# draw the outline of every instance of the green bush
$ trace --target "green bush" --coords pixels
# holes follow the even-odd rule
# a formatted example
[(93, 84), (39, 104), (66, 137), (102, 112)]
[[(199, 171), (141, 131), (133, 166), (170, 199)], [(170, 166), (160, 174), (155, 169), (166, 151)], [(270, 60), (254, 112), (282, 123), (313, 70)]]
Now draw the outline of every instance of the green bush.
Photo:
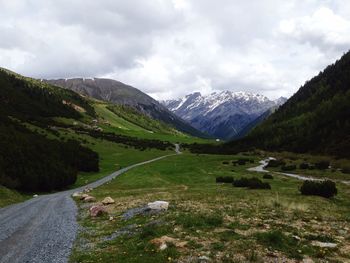
[(330, 198), (337, 194), (337, 190), (336, 185), (333, 181), (327, 180), (321, 182), (308, 180), (303, 182), (302, 186), (300, 187), (300, 191), (302, 195), (315, 195), (327, 198)]
[(234, 180), (232, 184), (233, 184), (234, 187), (246, 187), (250, 189), (271, 189), (271, 187), (269, 183), (263, 182), (259, 179), (254, 177), (252, 178), (247, 178), (243, 177), (240, 179)]
[(201, 214), (189, 213), (190, 214), (185, 214), (180, 216), (177, 220), (177, 223), (181, 224), (183, 227), (188, 228), (200, 228), (198, 227), (204, 228), (208, 228), (221, 226), (223, 223), (223, 219), (222, 215), (218, 214), (213, 214), (209, 215), (205, 214)]
[(267, 163), (267, 167), (275, 167), (284, 166), (286, 164), (285, 161), (276, 159), (277, 160), (269, 160), (268, 165)]
[(291, 171), (296, 170), (297, 166), (296, 168), (296, 165), (292, 164), (294, 165), (283, 165), (281, 168), (282, 171)]
[(263, 179), (273, 179), (273, 176), (270, 174), (264, 174), (263, 177)]
[(216, 177), (216, 183), (232, 183), (234, 180), (232, 176), (218, 176), (220, 177)]
[(320, 170), (324, 170), (329, 168), (330, 164), (330, 162), (328, 161), (320, 161), (316, 163), (315, 164), (315, 168)]
[(299, 168), (305, 170), (305, 169), (309, 169), (310, 165), (307, 163), (301, 163), (299, 166)]

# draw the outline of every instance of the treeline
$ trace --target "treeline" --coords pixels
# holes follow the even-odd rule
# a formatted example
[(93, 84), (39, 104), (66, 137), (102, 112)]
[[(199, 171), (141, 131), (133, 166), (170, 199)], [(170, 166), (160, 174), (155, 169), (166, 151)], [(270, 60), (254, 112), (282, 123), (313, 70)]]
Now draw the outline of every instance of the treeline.
[(26, 191), (49, 191), (62, 189), (72, 184), (76, 181), (78, 171), (99, 171), (99, 159), (98, 154), (87, 148), (83, 147), (77, 142), (72, 140), (67, 142), (63, 142), (56, 140), (50, 140), (43, 136), (32, 132), (16, 122), (0, 115), (0, 184), (10, 188)]
[(151, 139), (144, 139), (117, 134), (109, 132), (101, 132), (96, 130), (86, 129), (79, 127), (70, 127), (73, 129), (78, 133), (82, 134), (86, 134), (90, 136), (95, 138), (107, 140), (112, 142), (119, 143), (130, 146), (136, 148), (134, 149), (144, 150), (152, 148), (161, 150), (165, 150), (173, 148), (173, 144), (169, 142)]
[(46, 118), (54, 117), (58, 117), (56, 116), (78, 119), (82, 115), (73, 107), (75, 106), (79, 107), (91, 116), (95, 116), (96, 114), (92, 106), (86, 100), (76, 93), (72, 91), (50, 85), (37, 80), (24, 77), (0, 68), (0, 85), (1, 89), (0, 96), (0, 112), (5, 116), (10, 116), (27, 121), (40, 121)]
[(256, 148), (273, 151), (288, 151), (300, 153), (313, 153), (330, 155), (348, 158), (350, 154), (350, 51), (334, 64), (329, 66), (317, 76), (307, 82), (300, 88), (298, 92), (265, 121), (244, 138), (220, 146), (198, 145), (193, 145), (187, 146), (194, 152), (219, 153), (234, 153), (240, 151), (252, 150)]

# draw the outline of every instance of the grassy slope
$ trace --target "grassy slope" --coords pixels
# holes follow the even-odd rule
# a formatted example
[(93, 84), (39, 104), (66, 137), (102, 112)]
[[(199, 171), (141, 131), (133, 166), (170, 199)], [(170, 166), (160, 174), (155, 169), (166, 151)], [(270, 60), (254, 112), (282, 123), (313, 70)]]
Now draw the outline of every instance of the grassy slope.
[[(142, 119), (142, 126), (139, 126), (135, 123), (127, 120), (119, 116), (105, 107), (109, 106), (105, 103), (95, 102), (95, 109), (101, 119), (108, 122), (109, 124), (100, 123), (99, 126), (106, 131), (129, 136), (147, 139), (156, 139), (166, 141), (174, 142), (191, 143), (195, 142), (200, 143), (207, 143), (211, 141), (209, 140), (193, 137), (189, 135), (176, 131), (172, 128), (168, 126), (164, 125), (157, 125), (156, 121), (152, 119), (152, 123), (148, 123), (149, 127), (148, 129), (143, 128), (147, 125), (146, 119), (140, 117), (140, 122)], [(161, 129), (157, 130), (156, 125), (161, 127)], [(125, 115), (129, 113), (125, 113)]]
[[(106, 216), (92, 221), (88, 215), (86, 206), (81, 206), (79, 221), (85, 228), (78, 239), (71, 261), (76, 262), (162, 262), (180, 259), (184, 262), (195, 262), (199, 255), (205, 255), (219, 262), (243, 262), (251, 261), (266, 262), (275, 258), (299, 259), (308, 257), (343, 262), (350, 259), (348, 252), (350, 244), (349, 228), (350, 216), (350, 187), (338, 183), (339, 195), (331, 200), (318, 197), (304, 197), (298, 191), (301, 181), (279, 176), (270, 181), (273, 190), (251, 190), (234, 188), (230, 185), (219, 185), (215, 183), (215, 176), (232, 175), (237, 178), (245, 175), (262, 177), (262, 175), (247, 172), (245, 166), (222, 165), (222, 161), (236, 159), (234, 156), (197, 155), (183, 154), (132, 170), (108, 184), (94, 190), (91, 194), (101, 200), (106, 196), (112, 196), (117, 203), (108, 207), (109, 213), (116, 218), (111, 222)], [(154, 216), (140, 216), (127, 220), (120, 219), (120, 215), (128, 209), (137, 207), (154, 200), (165, 200), (170, 202), (170, 209), (165, 213)], [(166, 235), (176, 238), (180, 241), (187, 241), (187, 245), (183, 248), (170, 247), (161, 252), (149, 243), (150, 239)], [(110, 241), (102, 241), (119, 228), (136, 224), (136, 232), (130, 235), (125, 235)], [(338, 243), (337, 249), (320, 249), (311, 245), (312, 240), (327, 241)], [(161, 219), (162, 224), (151, 227), (145, 224)], [(296, 240), (292, 235), (300, 237), (300, 241)]]
[(22, 194), (14, 190), (9, 189), (4, 187), (0, 185), (0, 207), (2, 207), (15, 203), (24, 201), (28, 199), (29, 197), (29, 195)]

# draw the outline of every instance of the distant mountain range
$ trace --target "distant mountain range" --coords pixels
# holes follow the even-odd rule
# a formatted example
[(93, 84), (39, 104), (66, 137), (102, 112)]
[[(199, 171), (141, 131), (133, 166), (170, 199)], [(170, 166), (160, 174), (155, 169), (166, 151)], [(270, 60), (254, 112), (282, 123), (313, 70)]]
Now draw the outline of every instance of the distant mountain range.
[(190, 94), (180, 99), (161, 101), (161, 103), (178, 116), (189, 122), (192, 126), (199, 130), (215, 137), (227, 140), (242, 137), (254, 127), (269, 116), (274, 110), (284, 103), (287, 99), (283, 97), (276, 100), (271, 100), (264, 96), (257, 94), (242, 92), (221, 91), (206, 95), (202, 95), (198, 92)]
[(94, 98), (120, 105), (125, 105), (130, 106), (152, 118), (163, 122), (174, 127), (178, 130), (191, 135), (199, 137), (209, 137), (198, 130), (194, 128), (188, 123), (170, 111), (164, 106), (154, 99), (146, 94), (135, 88), (118, 81), (110, 79), (98, 78), (74, 78), (72, 79), (66, 79), (44, 80), (43, 81), (48, 83), (72, 90), (81, 94)]

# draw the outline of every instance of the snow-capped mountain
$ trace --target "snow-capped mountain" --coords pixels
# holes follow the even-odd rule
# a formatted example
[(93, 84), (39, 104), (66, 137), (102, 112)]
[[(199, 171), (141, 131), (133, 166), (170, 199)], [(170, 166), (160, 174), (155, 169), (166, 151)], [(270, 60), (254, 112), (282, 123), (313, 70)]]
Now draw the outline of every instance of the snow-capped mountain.
[(261, 115), (270, 109), (275, 108), (284, 103), (287, 99), (282, 97), (274, 101), (262, 95), (244, 92), (240, 92), (222, 91), (203, 96), (199, 91), (179, 99), (160, 102), (177, 115), (190, 123), (196, 128), (218, 138), (229, 139), (240, 133), (248, 124), (255, 120)]

